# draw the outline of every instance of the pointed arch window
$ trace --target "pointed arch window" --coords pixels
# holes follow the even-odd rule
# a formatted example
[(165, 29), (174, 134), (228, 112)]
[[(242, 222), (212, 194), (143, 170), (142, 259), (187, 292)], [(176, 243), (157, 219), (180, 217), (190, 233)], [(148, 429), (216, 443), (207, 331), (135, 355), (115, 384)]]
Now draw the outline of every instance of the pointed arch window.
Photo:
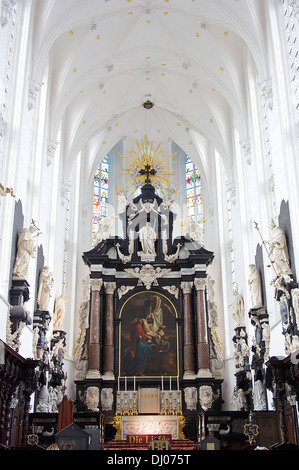
[(197, 222), (203, 222), (202, 192), (202, 183), (200, 173), (198, 169), (188, 155), (187, 155), (185, 165), (186, 188), (187, 210), (187, 216), (189, 221), (191, 219)]
[(94, 175), (93, 205), (92, 235), (94, 240), (95, 231), (97, 226), (97, 222), (99, 218), (106, 217), (108, 214), (108, 208), (109, 186), (109, 160), (107, 155), (102, 161)]

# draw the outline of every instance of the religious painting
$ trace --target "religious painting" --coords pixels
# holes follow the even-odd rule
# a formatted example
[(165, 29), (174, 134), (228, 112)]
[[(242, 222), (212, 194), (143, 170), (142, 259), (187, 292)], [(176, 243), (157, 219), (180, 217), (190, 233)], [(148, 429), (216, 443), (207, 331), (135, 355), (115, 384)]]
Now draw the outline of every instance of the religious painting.
[(121, 323), (120, 324), (119, 372), (120, 376), (178, 376), (178, 359), (177, 322), (176, 324), (177, 313), (173, 304), (167, 297), (160, 293), (152, 291), (143, 291), (133, 295), (123, 304), (120, 314)]

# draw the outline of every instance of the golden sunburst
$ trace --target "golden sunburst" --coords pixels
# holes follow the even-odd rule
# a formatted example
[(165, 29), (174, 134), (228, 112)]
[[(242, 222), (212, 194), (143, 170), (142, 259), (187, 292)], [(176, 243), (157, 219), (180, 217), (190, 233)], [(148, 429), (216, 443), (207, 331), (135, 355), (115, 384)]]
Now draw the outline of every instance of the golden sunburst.
[(127, 152), (128, 156), (119, 154), (125, 161), (126, 168), (121, 169), (129, 178), (128, 182), (121, 187), (128, 192), (135, 191), (146, 184), (152, 184), (157, 189), (164, 193), (169, 184), (173, 184), (170, 179), (170, 178), (174, 173), (168, 168), (176, 162), (169, 162), (176, 152), (168, 156), (162, 148), (160, 142), (155, 149), (153, 141), (148, 142), (146, 135), (143, 140), (140, 141), (136, 140), (136, 149), (131, 149), (131, 151)]

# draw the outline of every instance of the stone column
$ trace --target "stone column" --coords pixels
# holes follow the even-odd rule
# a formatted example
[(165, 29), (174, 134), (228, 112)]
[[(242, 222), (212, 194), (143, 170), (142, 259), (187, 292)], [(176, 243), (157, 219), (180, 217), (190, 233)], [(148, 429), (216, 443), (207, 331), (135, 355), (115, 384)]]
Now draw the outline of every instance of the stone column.
[(88, 366), (88, 370), (86, 378), (98, 378), (101, 376), (100, 371), (100, 293), (103, 282), (102, 279), (90, 279), (91, 291), (91, 308), (90, 317), (89, 340), (89, 349)]
[(192, 305), (192, 299), (191, 294), (193, 286), (193, 282), (181, 282), (181, 288), (183, 292), (184, 302), (183, 300), (184, 316), (184, 376), (194, 376), (195, 374), (194, 339), (193, 333), (194, 331)]
[(196, 290), (197, 319), (197, 348), (198, 376), (211, 376), (210, 367), (210, 363), (209, 352), (207, 316), (206, 305), (205, 292), (206, 282), (206, 278), (195, 278), (194, 283)]
[(104, 285), (106, 298), (105, 305), (104, 329), (103, 346), (103, 376), (114, 379), (114, 315), (114, 301), (113, 303), (114, 296), (114, 292), (116, 288), (116, 282), (105, 282)]

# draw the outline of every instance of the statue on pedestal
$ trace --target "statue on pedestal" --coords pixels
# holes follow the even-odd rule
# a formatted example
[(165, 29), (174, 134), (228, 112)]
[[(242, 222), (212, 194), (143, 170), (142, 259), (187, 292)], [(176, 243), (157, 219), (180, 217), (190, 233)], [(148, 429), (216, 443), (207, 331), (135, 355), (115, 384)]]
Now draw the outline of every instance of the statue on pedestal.
[(258, 270), (256, 268), (254, 264), (249, 264), (250, 273), (248, 281), (251, 297), (252, 308), (258, 308), (262, 307), (262, 296), (261, 283), (260, 274)]
[(62, 324), (65, 316), (65, 305), (68, 300), (67, 294), (63, 293), (56, 299), (55, 304), (55, 306), (53, 320), (53, 324), (54, 330), (60, 329), (62, 328)]
[(37, 301), (39, 310), (43, 311), (47, 311), (48, 309), (49, 302), (52, 295), (51, 294), (52, 289), (54, 281), (53, 276), (48, 266), (47, 266), (45, 267), (44, 267), (40, 274), (39, 281), (39, 285)]
[(142, 227), (139, 231), (139, 236), (142, 248), (142, 252), (137, 253), (143, 255), (149, 255), (156, 256), (155, 248), (156, 234), (156, 233), (152, 226), (150, 222), (147, 222), (145, 226)]
[(229, 307), (232, 306), (233, 310), (233, 317), (238, 327), (240, 326), (244, 326), (245, 324), (245, 314), (243, 297), (240, 295), (237, 289), (233, 290), (234, 299), (232, 303)]
[(271, 240), (264, 242), (268, 244), (270, 248), (269, 253), (273, 260), (275, 266), (276, 272), (278, 276), (286, 274), (292, 274), (291, 269), (289, 263), (289, 256), (286, 238), (285, 234), (282, 229), (276, 225), (272, 218), (270, 221), (271, 235)]
[(26, 277), (29, 265), (30, 259), (36, 257), (36, 244), (34, 240), (34, 234), (38, 229), (35, 224), (33, 219), (29, 228), (24, 228), (21, 232), (18, 242), (17, 247), (17, 254), (14, 266), (13, 273), (13, 277), (25, 279)]

